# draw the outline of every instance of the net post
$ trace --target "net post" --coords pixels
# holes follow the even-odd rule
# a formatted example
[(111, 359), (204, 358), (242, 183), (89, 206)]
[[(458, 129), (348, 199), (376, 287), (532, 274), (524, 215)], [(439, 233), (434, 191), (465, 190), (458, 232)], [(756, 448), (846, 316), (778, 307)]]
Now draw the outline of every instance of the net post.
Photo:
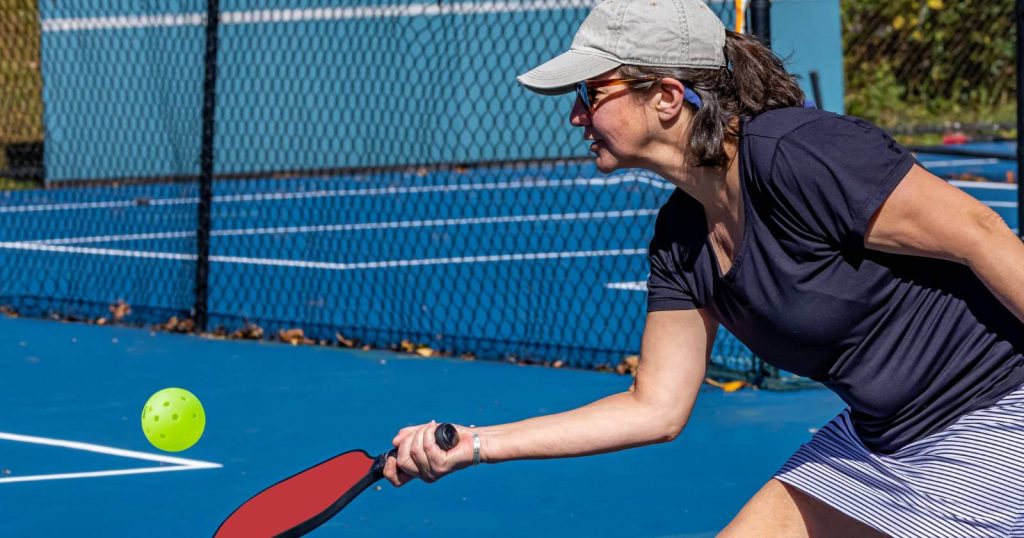
[(207, 0), (205, 44), (203, 102), (202, 111), (202, 134), (200, 162), (199, 193), (197, 228), (197, 259), (195, 279), (195, 300), (193, 311), (196, 332), (203, 332), (207, 330), (208, 318), (208, 289), (213, 167), (214, 163), (214, 133), (218, 38), (219, 14), (219, 0)]
[(771, 48), (771, 37), (770, 18), (771, 4), (770, 0), (750, 0), (750, 12), (751, 22), (750, 29), (752, 34), (761, 40), (764, 45)]
[(1024, 146), (1021, 142), (1021, 134), (1024, 127), (1024, 38), (1024, 0), (1015, 0), (1016, 38), (1016, 76), (1017, 80), (1016, 117), (1016, 126), (1017, 130), (1016, 141), (1016, 155), (1017, 171), (1015, 179), (1017, 187), (1017, 222), (1018, 236), (1024, 238), (1024, 189), (1022, 185), (1021, 174), (1024, 169)]

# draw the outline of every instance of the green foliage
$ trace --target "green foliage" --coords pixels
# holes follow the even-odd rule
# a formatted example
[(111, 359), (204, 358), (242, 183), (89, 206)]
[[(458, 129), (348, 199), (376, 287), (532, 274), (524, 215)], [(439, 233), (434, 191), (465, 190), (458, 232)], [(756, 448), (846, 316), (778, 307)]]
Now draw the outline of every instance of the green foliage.
[(20, 190), (36, 188), (40, 188), (40, 184), (34, 180), (25, 180), (0, 177), (0, 191)]
[(957, 124), (975, 124), (974, 129), (998, 135), (998, 125), (1014, 125), (1016, 108), (1015, 43), (1016, 36), (1013, 0), (841, 0), (846, 79), (846, 108), (849, 113), (866, 118), (896, 132), (908, 135), (957, 128)]
[(27, 0), (0, 0), (0, 169), (6, 168), (4, 146), (9, 143), (41, 141), (43, 137), (42, 79), (40, 69), (40, 28), (36, 1)]

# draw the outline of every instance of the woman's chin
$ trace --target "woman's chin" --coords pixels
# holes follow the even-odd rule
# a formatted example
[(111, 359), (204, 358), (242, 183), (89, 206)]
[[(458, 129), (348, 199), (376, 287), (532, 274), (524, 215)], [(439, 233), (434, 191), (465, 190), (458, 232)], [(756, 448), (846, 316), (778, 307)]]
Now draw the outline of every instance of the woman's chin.
[(607, 174), (626, 167), (614, 154), (610, 152), (603, 142), (595, 142), (590, 149), (594, 156), (594, 161), (597, 168), (600, 172)]
[(595, 158), (595, 165), (600, 172), (607, 174), (615, 171), (621, 168), (621, 167), (617, 160), (606, 154), (598, 154)]
[(595, 151), (594, 161), (596, 166), (599, 171), (603, 173), (610, 173), (618, 168), (616, 160), (608, 154), (607, 150), (602, 149), (596, 152)]

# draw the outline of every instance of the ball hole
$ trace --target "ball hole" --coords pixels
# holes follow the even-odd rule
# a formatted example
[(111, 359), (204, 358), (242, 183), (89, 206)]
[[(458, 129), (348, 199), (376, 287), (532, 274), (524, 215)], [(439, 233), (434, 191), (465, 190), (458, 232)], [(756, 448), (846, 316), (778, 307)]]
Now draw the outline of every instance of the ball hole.
[(180, 399), (183, 401), (187, 401), (186, 397), (184, 396), (180, 396)]
[(154, 421), (154, 422), (158, 422), (160, 418), (159, 415), (156, 415), (153, 417)]
[(163, 404), (164, 407), (168, 407), (170, 404), (170, 402), (169, 401), (165, 401)]
[(172, 420), (177, 421), (179, 419), (179, 415), (177, 414), (173, 414), (172, 416)]
[(160, 435), (161, 440), (162, 439), (166, 439), (166, 435), (162, 433)]

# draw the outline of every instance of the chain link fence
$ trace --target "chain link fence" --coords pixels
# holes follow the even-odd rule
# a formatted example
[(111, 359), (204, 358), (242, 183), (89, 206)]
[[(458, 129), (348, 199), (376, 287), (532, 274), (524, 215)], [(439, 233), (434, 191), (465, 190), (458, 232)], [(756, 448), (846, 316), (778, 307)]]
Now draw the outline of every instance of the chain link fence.
[[(275, 339), (297, 344), (390, 348), (416, 353), (625, 371), (634, 371), (645, 309), (646, 249), (657, 210), (673, 188), (652, 174), (628, 170), (609, 177), (597, 173), (579, 133), (567, 124), (573, 97), (538, 97), (517, 86), (514, 75), (562, 51), (594, 2), (580, 0), (482, 1), (395, 4), (374, 0), (351, 6), (309, 8), (296, 2), (190, 0), (180, 3), (0, 0), (0, 146), (4, 147), (0, 191), (0, 305), (7, 314), (139, 325), (230, 338)], [(786, 388), (787, 381), (723, 330), (712, 356), (714, 375)], [(733, 2), (711, 4), (730, 26), (735, 15)]]

